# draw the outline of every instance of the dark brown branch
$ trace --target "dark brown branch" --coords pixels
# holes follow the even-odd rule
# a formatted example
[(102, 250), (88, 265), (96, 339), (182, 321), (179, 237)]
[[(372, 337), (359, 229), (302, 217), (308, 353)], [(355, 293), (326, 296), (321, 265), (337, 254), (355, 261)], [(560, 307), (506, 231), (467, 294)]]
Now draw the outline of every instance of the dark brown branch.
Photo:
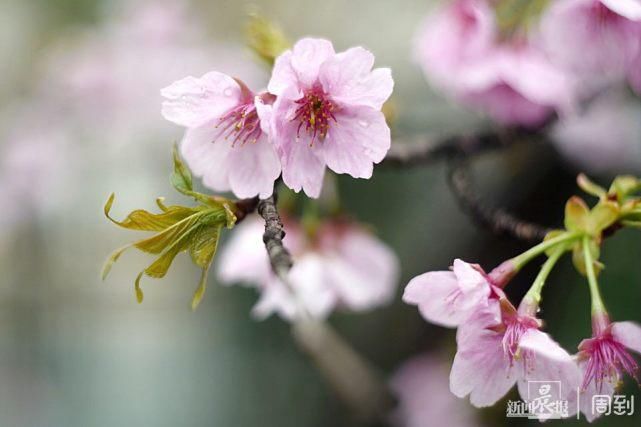
[(468, 169), (468, 161), (460, 155), (450, 159), (448, 171), (449, 184), (461, 207), (465, 211), (480, 225), (499, 235), (508, 235), (521, 240), (534, 242), (543, 240), (550, 229), (518, 218), (500, 208), (495, 208), (485, 205), (472, 186)]
[(288, 272), (292, 266), (293, 262), (290, 254), (283, 244), (283, 239), (285, 236), (284, 228), (276, 207), (275, 197), (273, 195), (266, 199), (258, 201), (257, 206), (257, 210), (259, 214), (265, 221), (265, 231), (263, 235), (263, 241), (267, 250), (273, 272), (284, 281)]

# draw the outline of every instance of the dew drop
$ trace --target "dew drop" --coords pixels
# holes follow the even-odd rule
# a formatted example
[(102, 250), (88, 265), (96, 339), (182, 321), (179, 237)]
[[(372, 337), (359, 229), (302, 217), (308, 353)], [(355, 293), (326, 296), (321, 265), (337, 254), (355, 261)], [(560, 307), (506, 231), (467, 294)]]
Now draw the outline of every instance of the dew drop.
[(361, 127), (366, 128), (369, 126), (369, 122), (368, 122), (364, 120), (359, 120), (358, 122)]
[(227, 87), (229, 88), (226, 88), (223, 92), (224, 95), (228, 97), (232, 96), (233, 91), (231, 87)]

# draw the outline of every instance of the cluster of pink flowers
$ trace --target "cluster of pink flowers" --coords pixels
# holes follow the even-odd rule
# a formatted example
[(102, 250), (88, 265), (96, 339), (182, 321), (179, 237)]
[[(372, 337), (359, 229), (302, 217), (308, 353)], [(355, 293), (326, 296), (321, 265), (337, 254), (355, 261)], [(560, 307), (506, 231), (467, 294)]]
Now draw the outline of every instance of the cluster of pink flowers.
[(276, 59), (267, 91), (254, 92), (239, 80), (218, 72), (210, 72), (199, 78), (187, 77), (162, 90), (164, 118), (187, 128), (182, 144), (182, 154), (195, 174), (202, 177), (206, 186), (217, 191), (231, 191), (239, 198), (258, 196), (265, 198), (272, 194), (274, 181), (282, 174), (283, 183), (297, 192), (302, 189), (309, 197), (319, 197), (326, 167), (337, 173), (345, 173), (357, 178), (371, 178), (374, 163), (382, 161), (390, 146), (390, 132), (380, 108), (394, 89), (391, 73), (387, 68), (372, 69), (374, 61), (373, 54), (359, 46), (337, 54), (328, 40), (304, 38)]
[(513, 14), (523, 7), (522, 22), (509, 30), (503, 29), (499, 10), (505, 2), (494, 2), (487, 0), (454, 0), (426, 20), (415, 40), (415, 56), (430, 83), (441, 91), (465, 104), (481, 110), (500, 123), (535, 128), (547, 123), (554, 116), (565, 116), (576, 113), (582, 103), (613, 83), (627, 80), (638, 92), (641, 81), (641, 4), (638, 0), (559, 0), (551, 3), (541, 12), (534, 7), (511, 5)]
[[(450, 374), (450, 391), (458, 397), (470, 396), (470, 402), (477, 407), (491, 406), (499, 400), (516, 384), (522, 399), (528, 400), (527, 381), (561, 381), (562, 400), (568, 401), (568, 417), (581, 410), (589, 421), (598, 416), (591, 409), (592, 396), (596, 394), (612, 394), (624, 371), (634, 377), (639, 368), (627, 349), (641, 352), (641, 326), (630, 322), (611, 323), (605, 314), (593, 313), (593, 337), (580, 343), (578, 353), (572, 356), (542, 330), (542, 322), (536, 317), (538, 302), (526, 297), (516, 309), (501, 290), (513, 274), (507, 262), (487, 275), (480, 266), (456, 260), (451, 271), (428, 272), (411, 280), (405, 289), (403, 300), (417, 306), (425, 319), (435, 324), (457, 328), (457, 351)], [(580, 390), (579, 403), (576, 390)]]
[(239, 225), (221, 254), (218, 273), (219, 281), (227, 284), (242, 283), (258, 287), (261, 293), (260, 300), (253, 309), (253, 315), (261, 320), (274, 312), (286, 319), (291, 320), (301, 316), (302, 312), (315, 318), (325, 318), (337, 307), (355, 311), (364, 311), (390, 302), (394, 295), (399, 272), (399, 263), (393, 251), (363, 228), (345, 220), (333, 220), (322, 223), (313, 231), (304, 229), (300, 223), (286, 217), (284, 223), (287, 232), (284, 243), (293, 256), (294, 265), (288, 276), (288, 285), (282, 283), (272, 271), (262, 239), (265, 224), (257, 218), (249, 218)]

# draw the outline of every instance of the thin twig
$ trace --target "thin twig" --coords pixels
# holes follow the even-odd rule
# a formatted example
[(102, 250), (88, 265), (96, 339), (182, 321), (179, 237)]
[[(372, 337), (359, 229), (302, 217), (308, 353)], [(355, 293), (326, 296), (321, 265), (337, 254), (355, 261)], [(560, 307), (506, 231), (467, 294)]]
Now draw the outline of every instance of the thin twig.
[[(306, 311), (301, 301), (299, 301), (300, 315), (293, 320), (292, 332), (296, 342), (311, 358), (339, 397), (350, 410), (355, 419), (368, 424), (385, 416), (392, 406), (394, 401), (378, 372), (326, 323), (312, 318)], [(275, 198), (272, 196), (257, 203), (258, 214), (265, 220), (265, 229), (263, 239), (273, 271), (292, 294), (293, 299), (298, 297), (288, 278), (288, 273), (293, 264), (291, 255), (283, 244), (285, 231), (277, 209)]]
[(468, 160), (461, 155), (450, 158), (448, 172), (449, 184), (461, 207), (465, 211), (480, 225), (487, 228), (497, 235), (508, 235), (524, 241), (542, 241), (547, 234), (551, 230), (540, 225), (520, 219), (500, 208), (494, 208), (484, 204), (472, 185), (468, 169), (469, 165)]
[(496, 130), (477, 134), (461, 135), (432, 139), (428, 138), (413, 142), (406, 141), (402, 143), (397, 142), (393, 144), (380, 165), (391, 167), (404, 167), (420, 166), (432, 163), (436, 161), (446, 159), (459, 154), (472, 155), (487, 151), (504, 148), (519, 142), (531, 140), (533, 135), (527, 132), (515, 130)]
[(276, 206), (275, 198), (272, 194), (269, 198), (258, 201), (257, 210), (259, 214), (265, 221), (265, 230), (263, 235), (263, 239), (270, 261), (272, 269), (281, 280), (285, 281), (293, 263), (290, 252), (283, 246), (283, 240), (286, 234)]

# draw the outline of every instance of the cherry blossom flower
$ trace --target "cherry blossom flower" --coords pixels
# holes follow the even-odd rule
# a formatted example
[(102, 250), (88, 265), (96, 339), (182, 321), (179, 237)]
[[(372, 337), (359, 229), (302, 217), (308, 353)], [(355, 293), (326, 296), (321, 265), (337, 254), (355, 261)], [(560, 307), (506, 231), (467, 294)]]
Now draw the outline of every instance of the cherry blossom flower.
[(607, 315), (593, 315), (593, 338), (583, 340), (579, 346), (578, 360), (583, 376), (581, 387), (581, 410), (590, 422), (600, 415), (594, 414), (592, 406), (592, 396), (597, 395), (612, 395), (621, 382), (621, 374), (626, 373), (638, 381), (639, 368), (634, 358), (630, 355), (629, 350), (641, 353), (641, 326), (633, 322), (618, 322), (610, 323)]
[(483, 270), (479, 265), (467, 263), (457, 258), (453, 265), (452, 271), (445, 271), (427, 272), (412, 279), (406, 287), (403, 296), (403, 301), (409, 304), (417, 305), (423, 317), (429, 322), (448, 327), (457, 327), (469, 318), (471, 314), (481, 307), (486, 307), (494, 287), (503, 287), (514, 273), (508, 262), (503, 264), (488, 275)]
[(280, 55), (276, 60), (267, 90), (278, 97), (273, 106), (271, 133), (280, 155), (283, 171), (283, 182), (297, 192), (302, 189), (310, 197), (319, 197), (326, 166), (337, 173), (345, 173), (357, 178), (371, 178), (373, 171), (373, 163), (379, 163), (385, 156), (391, 144), (390, 130), (380, 109), (392, 92), (394, 85), (389, 68), (372, 69), (374, 58), (372, 53), (360, 47), (351, 48), (344, 52), (336, 54), (330, 41), (319, 39), (305, 38), (297, 42), (293, 48)]
[(264, 132), (258, 112), (261, 108), (266, 108), (265, 103), (271, 102), (273, 97), (267, 94), (255, 95), (240, 81), (219, 72), (210, 72), (199, 78), (188, 77), (178, 81), (162, 90), (162, 95), (167, 99), (163, 103), (163, 115), (166, 119), (188, 128), (182, 142), (181, 152), (193, 173), (202, 177), (204, 185), (216, 191), (232, 190), (238, 198), (246, 198), (258, 195), (263, 198), (269, 197), (273, 191), (273, 184), (280, 174), (281, 168), (275, 149)]
[(601, 86), (617, 80), (623, 80), (629, 63), (639, 52), (641, 41), (639, 34), (639, 27), (641, 20), (641, 3), (637, 0), (561, 0), (552, 3), (541, 18), (540, 31), (540, 38), (545, 49), (554, 61), (580, 76), (583, 86), (582, 90), (588, 94)]
[[(450, 376), (450, 390), (458, 397), (470, 396), (470, 402), (477, 407), (491, 406), (508, 392), (517, 382), (522, 399), (529, 399), (527, 388), (528, 381), (548, 381), (552, 379), (561, 381), (563, 385), (561, 399), (575, 402), (576, 387), (580, 382), (580, 373), (573, 358), (548, 335), (540, 330), (541, 322), (534, 315), (535, 307), (528, 304), (522, 304), (517, 311), (503, 295), (498, 295), (488, 306), (477, 310), (457, 331), (457, 350)], [(496, 322), (497, 310), (500, 316), (500, 322)], [(569, 417), (574, 409), (569, 405)]]
[(572, 162), (582, 169), (598, 173), (633, 171), (641, 171), (641, 103), (638, 98), (617, 90), (612, 90), (606, 92), (592, 101), (584, 110), (564, 117), (555, 124), (551, 131), (552, 138), (558, 150)]
[(398, 399), (398, 406), (392, 415), (392, 424), (402, 427), (423, 427), (427, 425), (447, 425), (453, 427), (470, 427), (479, 425), (470, 407), (454, 397), (447, 389), (448, 385), (447, 365), (437, 357), (429, 354), (424, 354), (412, 358), (402, 364), (390, 381), (390, 387)]
[(287, 232), (284, 243), (293, 256), (294, 264), (288, 278), (295, 295), (272, 272), (262, 239), (264, 225), (258, 220), (249, 217), (235, 229), (232, 238), (222, 252), (218, 276), (222, 283), (232, 284), (239, 282), (256, 286), (261, 292), (261, 298), (253, 309), (253, 315), (262, 319), (273, 313), (290, 320), (298, 316), (302, 308), (313, 317), (324, 318), (335, 308), (344, 308), (354, 311), (364, 311), (388, 303), (393, 297), (399, 270), (397, 258), (387, 246), (357, 225), (341, 221), (325, 222), (311, 235), (293, 220), (284, 219), (285, 228)]
[(485, 0), (457, 0), (426, 20), (415, 41), (415, 56), (430, 83), (440, 90), (464, 104), (485, 112), (493, 119), (504, 125), (519, 125), (532, 128), (541, 126), (556, 113), (571, 110), (573, 102), (573, 83), (571, 77), (551, 63), (538, 46), (523, 36), (507, 39), (499, 34), (493, 11)]

